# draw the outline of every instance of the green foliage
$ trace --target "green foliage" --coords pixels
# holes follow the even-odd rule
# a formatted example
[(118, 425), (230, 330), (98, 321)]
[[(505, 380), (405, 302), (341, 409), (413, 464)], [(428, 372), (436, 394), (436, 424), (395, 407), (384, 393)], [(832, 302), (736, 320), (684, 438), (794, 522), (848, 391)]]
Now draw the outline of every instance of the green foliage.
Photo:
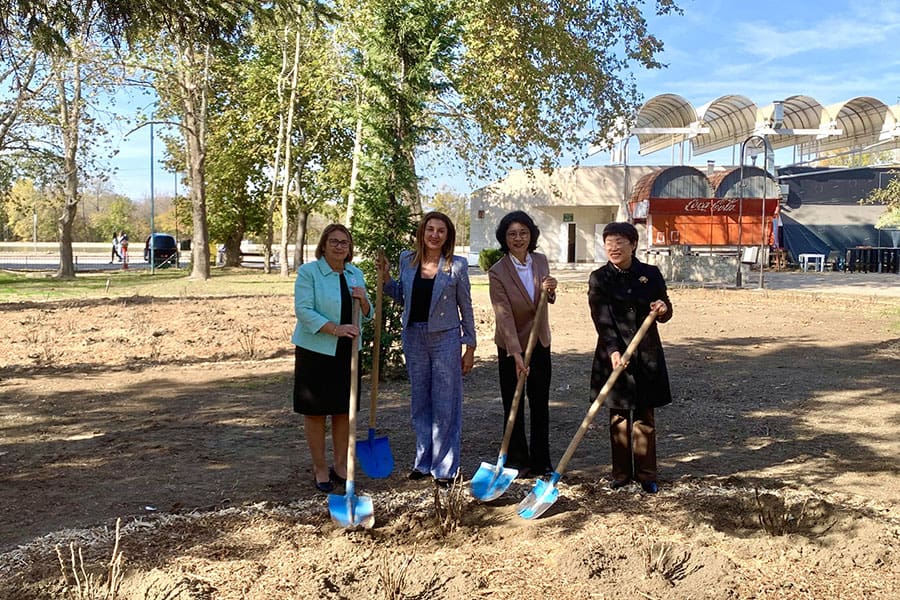
[(900, 172), (896, 171), (890, 171), (892, 176), (885, 187), (873, 189), (868, 196), (860, 200), (860, 204), (882, 204), (886, 206), (886, 210), (879, 218), (876, 224), (876, 228), (885, 229), (900, 228)]
[[(588, 0), (549, 3), (542, 0), (468, 0), (458, 4), (462, 31), (458, 49), (460, 55), (451, 77), (459, 98), (453, 112), (468, 119), (447, 124), (454, 133), (455, 146), (473, 172), (495, 172), (510, 163), (546, 169), (556, 166), (563, 155), (583, 156), (589, 145), (615, 132), (618, 120), (631, 118), (642, 99), (629, 72), (633, 65), (650, 69), (664, 66), (657, 59), (663, 48), (662, 42), (648, 31), (642, 1), (601, 2)], [(672, 0), (655, 1), (657, 14), (679, 12)]]
[[(388, 170), (369, 163), (363, 163), (362, 170), (365, 176), (361, 178), (352, 226), (355, 253), (369, 258), (361, 264), (367, 276), (367, 286), (373, 299), (377, 285), (372, 261), (380, 249), (388, 260), (396, 269), (400, 252), (410, 247), (414, 238), (416, 223), (409, 206), (397, 198), (396, 181), (390, 179)], [(386, 297), (383, 306), (383, 327), (381, 341), (382, 373), (396, 372), (402, 363), (402, 352), (400, 340), (402, 325), (402, 306)], [(365, 338), (371, 342), (371, 334), (367, 333)]]
[(469, 245), (470, 220), (469, 201), (467, 196), (455, 193), (446, 189), (442, 189), (433, 195), (426, 203), (430, 208), (447, 214), (456, 226), (456, 245)]
[(92, 225), (97, 234), (97, 239), (107, 240), (112, 238), (113, 233), (124, 231), (128, 233), (132, 247), (149, 234), (149, 223), (139, 218), (134, 203), (127, 197), (117, 196), (109, 205), (105, 212), (97, 214)]
[(486, 273), (490, 268), (504, 256), (504, 254), (500, 249), (492, 248), (484, 248), (479, 254), (478, 263), (481, 270)]
[(60, 202), (58, 196), (37, 187), (31, 179), (20, 179), (13, 184), (11, 190), (5, 196), (3, 204), (10, 239), (30, 241), (34, 240), (36, 222), (37, 241), (53, 241), (57, 239), (57, 230), (56, 219), (59, 213)]

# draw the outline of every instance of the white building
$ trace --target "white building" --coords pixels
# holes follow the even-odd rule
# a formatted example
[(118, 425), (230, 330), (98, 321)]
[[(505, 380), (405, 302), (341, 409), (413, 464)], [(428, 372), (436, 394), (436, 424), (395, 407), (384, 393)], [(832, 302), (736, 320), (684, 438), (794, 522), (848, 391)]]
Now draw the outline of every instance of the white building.
[(537, 248), (552, 261), (560, 263), (603, 262), (607, 261), (601, 235), (603, 227), (609, 222), (627, 220), (627, 202), (630, 197), (634, 183), (646, 174), (660, 168), (652, 166), (601, 166), (597, 167), (558, 168), (549, 176), (539, 171), (531, 175), (521, 170), (513, 171), (502, 180), (473, 192), (471, 200), (470, 253), (475, 257), (483, 248), (499, 248), (494, 232), (501, 218), (512, 210), (522, 210), (531, 215), (541, 232)]

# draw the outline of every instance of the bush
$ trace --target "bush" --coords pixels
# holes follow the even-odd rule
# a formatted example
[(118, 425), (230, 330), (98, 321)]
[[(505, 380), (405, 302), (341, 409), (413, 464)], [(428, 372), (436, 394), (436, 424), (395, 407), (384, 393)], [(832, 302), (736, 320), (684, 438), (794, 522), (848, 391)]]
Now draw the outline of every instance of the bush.
[(486, 272), (498, 261), (502, 258), (504, 254), (500, 249), (492, 248), (484, 248), (479, 254), (478, 263), (481, 270)]

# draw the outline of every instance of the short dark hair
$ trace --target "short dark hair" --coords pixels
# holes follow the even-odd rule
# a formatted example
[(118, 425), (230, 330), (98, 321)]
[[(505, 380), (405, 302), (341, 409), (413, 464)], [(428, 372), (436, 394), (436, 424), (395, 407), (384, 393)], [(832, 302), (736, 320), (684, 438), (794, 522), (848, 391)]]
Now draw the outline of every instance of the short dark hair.
[(605, 242), (606, 237), (610, 235), (619, 235), (624, 237), (635, 244), (638, 242), (639, 235), (637, 229), (631, 224), (627, 222), (611, 222), (604, 227), (602, 234), (602, 237)]
[(537, 243), (540, 233), (539, 229), (529, 215), (523, 211), (519, 210), (508, 213), (500, 220), (495, 233), (497, 241), (499, 242), (501, 251), (507, 254), (509, 253), (509, 248), (506, 239), (506, 235), (509, 228), (513, 223), (519, 223), (527, 227), (530, 233), (530, 239), (528, 248), (528, 252), (532, 252), (536, 249)]

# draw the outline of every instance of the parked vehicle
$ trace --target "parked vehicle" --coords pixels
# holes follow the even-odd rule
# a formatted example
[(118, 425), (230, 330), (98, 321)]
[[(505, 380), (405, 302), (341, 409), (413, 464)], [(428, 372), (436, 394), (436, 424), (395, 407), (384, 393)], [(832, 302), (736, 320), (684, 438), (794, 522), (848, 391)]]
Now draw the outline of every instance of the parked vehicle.
[(179, 257), (177, 243), (173, 235), (162, 233), (155, 233), (148, 237), (145, 243), (144, 254), (144, 261), (149, 263), (151, 259), (151, 239), (152, 243), (154, 266), (169, 265), (178, 266)]

